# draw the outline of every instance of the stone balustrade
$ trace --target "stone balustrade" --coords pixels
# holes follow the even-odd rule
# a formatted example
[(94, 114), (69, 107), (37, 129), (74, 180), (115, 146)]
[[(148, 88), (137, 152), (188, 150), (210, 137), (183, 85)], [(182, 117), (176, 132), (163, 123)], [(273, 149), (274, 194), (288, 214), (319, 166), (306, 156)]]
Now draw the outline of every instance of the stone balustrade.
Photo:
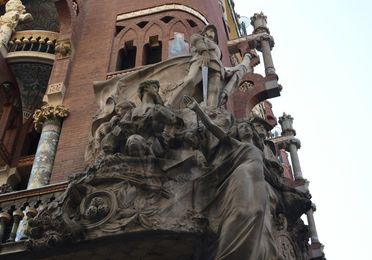
[(11, 39), (8, 44), (8, 52), (26, 51), (41, 52), (53, 54), (55, 53), (55, 46), (57, 41), (58, 33), (49, 31), (33, 30), (29, 30), (27, 31), (19, 31), (13, 34)]
[(0, 238), (1, 250), (0, 255), (8, 252), (14, 249), (14, 243), (23, 241), (28, 239), (28, 222), (32, 219), (44, 208), (50, 203), (66, 189), (68, 183), (58, 183), (60, 184), (49, 185), (42, 188), (7, 193), (0, 195)]

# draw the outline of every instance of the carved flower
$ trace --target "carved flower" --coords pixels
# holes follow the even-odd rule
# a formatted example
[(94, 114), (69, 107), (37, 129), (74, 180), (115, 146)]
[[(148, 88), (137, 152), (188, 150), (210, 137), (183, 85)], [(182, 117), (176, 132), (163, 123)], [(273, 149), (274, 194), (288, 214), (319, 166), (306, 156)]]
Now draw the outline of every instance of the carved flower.
[(94, 220), (96, 221), (100, 220), (105, 217), (108, 213), (109, 211), (109, 207), (104, 199), (100, 197), (96, 197), (91, 200), (89, 205), (85, 212), (85, 217), (90, 220)]

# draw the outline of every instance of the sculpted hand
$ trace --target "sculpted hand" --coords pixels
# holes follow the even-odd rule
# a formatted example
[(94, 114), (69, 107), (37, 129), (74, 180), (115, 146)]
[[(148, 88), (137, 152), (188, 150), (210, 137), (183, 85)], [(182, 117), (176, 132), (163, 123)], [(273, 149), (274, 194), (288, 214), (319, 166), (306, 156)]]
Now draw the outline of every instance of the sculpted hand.
[(226, 104), (228, 96), (227, 95), (225, 92), (222, 92), (219, 97), (218, 107), (220, 107)]
[(202, 66), (204, 66), (208, 67), (210, 62), (210, 55), (208, 51), (203, 51), (202, 54)]
[(198, 105), (195, 99), (185, 95), (184, 97), (183, 95), (183, 100), (184, 104), (190, 109), (194, 111), (197, 106)]

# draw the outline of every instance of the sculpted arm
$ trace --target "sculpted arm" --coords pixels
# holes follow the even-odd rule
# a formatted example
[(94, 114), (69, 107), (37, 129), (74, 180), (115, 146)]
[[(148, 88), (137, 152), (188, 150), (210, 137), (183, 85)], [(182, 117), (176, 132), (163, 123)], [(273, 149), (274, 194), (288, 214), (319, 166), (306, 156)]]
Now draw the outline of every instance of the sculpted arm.
[(184, 96), (184, 102), (186, 106), (195, 112), (208, 130), (220, 140), (223, 140), (227, 135), (224, 130), (215, 124), (205, 113), (194, 99), (187, 96)]

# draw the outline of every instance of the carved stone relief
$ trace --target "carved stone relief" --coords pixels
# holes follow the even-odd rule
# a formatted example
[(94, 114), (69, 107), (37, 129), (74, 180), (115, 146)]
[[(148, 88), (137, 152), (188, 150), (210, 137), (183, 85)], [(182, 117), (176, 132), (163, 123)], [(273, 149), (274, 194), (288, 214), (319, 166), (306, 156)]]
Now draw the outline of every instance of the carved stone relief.
[[(168, 75), (174, 69), (175, 73), (169, 81), (177, 82), (186, 74), (178, 69), (189, 67), (184, 56), (152, 66), (133, 74), (95, 84), (95, 89), (100, 108), (92, 124), (91, 137), (87, 150), (87, 170), (73, 177), (66, 192), (31, 222), (32, 231), (30, 248), (41, 248), (57, 242), (88, 240), (114, 235), (133, 234), (141, 235), (143, 240), (157, 233), (180, 234), (203, 237), (204, 249), (196, 259), (220, 259), (226, 254), (230, 260), (247, 259), (305, 259), (306, 242), (298, 242), (298, 237), (305, 237), (299, 218), (312, 206), (309, 196), (286, 185), (282, 179), (282, 168), (270, 151), (267, 143), (247, 118), (237, 120), (222, 106), (199, 104), (196, 98), (187, 96), (179, 97), (177, 105), (167, 107), (162, 85), (165, 67)], [(174, 90), (169, 90), (170, 96)]]

